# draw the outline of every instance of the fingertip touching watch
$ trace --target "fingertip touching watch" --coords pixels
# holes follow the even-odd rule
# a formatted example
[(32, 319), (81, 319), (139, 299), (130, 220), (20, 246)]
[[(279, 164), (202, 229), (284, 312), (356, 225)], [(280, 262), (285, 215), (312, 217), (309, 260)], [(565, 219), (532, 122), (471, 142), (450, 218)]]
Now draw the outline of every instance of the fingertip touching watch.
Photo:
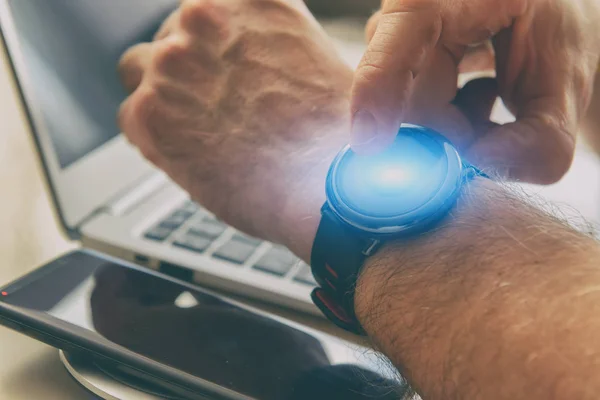
[(311, 298), (327, 318), (343, 329), (361, 335), (366, 334), (356, 317), (354, 309), (354, 291), (359, 274), (366, 259), (374, 254), (386, 241), (414, 236), (431, 230), (453, 207), (464, 184), (479, 176), (487, 177), (481, 171), (465, 162), (451, 143), (440, 134), (430, 129), (415, 125), (403, 124), (393, 144), (382, 153), (375, 156), (358, 156), (348, 147), (344, 148), (332, 162), (326, 182), (327, 200), (321, 211), (322, 216), (313, 246), (311, 257), (311, 268), (319, 287), (313, 290)]

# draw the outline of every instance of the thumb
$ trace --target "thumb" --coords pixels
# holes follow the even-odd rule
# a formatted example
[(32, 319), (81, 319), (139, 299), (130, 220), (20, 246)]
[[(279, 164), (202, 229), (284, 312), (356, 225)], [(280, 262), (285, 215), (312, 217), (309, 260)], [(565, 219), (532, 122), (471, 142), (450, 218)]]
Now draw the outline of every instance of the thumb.
[(352, 95), (351, 108), (352, 116), (351, 145), (354, 151), (360, 154), (366, 154), (380, 151), (393, 141), (403, 121), (404, 112), (409, 101), (414, 80), (424, 66), (425, 62), (435, 47), (440, 37), (442, 27), (441, 18), (436, 1), (418, 2), (410, 0), (385, 1), (375, 32), (366, 52), (355, 74)]

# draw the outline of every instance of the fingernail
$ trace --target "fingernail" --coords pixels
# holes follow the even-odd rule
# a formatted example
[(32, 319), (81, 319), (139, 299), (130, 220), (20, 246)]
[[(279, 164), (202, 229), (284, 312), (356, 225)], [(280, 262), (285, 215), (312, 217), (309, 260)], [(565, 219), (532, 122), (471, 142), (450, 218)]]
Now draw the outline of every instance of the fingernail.
[(359, 147), (364, 146), (374, 141), (377, 136), (377, 123), (374, 117), (370, 112), (364, 110), (360, 110), (354, 114), (351, 130), (351, 143), (352, 147)]

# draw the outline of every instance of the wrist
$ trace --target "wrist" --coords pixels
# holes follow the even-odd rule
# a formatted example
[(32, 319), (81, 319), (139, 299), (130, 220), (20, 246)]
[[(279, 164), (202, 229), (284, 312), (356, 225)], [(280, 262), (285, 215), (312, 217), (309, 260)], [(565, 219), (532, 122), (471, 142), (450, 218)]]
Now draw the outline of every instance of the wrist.
[[(284, 245), (309, 264), (312, 245), (320, 220), (320, 210), (325, 201), (325, 183), (330, 164), (338, 153), (348, 143), (348, 131), (350, 124), (349, 107), (346, 93), (341, 94), (312, 103), (313, 113), (301, 114), (294, 119), (297, 123), (288, 123), (287, 128), (296, 140), (278, 143), (275, 155), (267, 158), (277, 159), (270, 167), (268, 186), (258, 188), (256, 195), (268, 209), (262, 212), (258, 222), (254, 234), (270, 241)], [(272, 198), (269, 202), (264, 202), (266, 194)]]
[(283, 216), (280, 220), (283, 224), (279, 230), (279, 236), (277, 241), (283, 244), (306, 263), (310, 264), (310, 260), (313, 242), (320, 222), (321, 216), (320, 210), (326, 199), (324, 186), (326, 175), (320, 170), (316, 170), (311, 176), (301, 181), (303, 185), (297, 185), (304, 190), (292, 191), (293, 195), (289, 196), (285, 206)]
[(483, 232), (476, 227), (489, 226), (488, 221), (499, 221), (492, 213), (502, 213), (491, 208), (493, 195), (501, 190), (494, 182), (483, 179), (475, 179), (464, 190), (455, 207), (436, 229), (414, 238), (389, 242), (367, 260), (358, 279), (355, 295), (355, 311), (360, 324), (378, 349), (387, 355), (420, 394), (438, 398), (436, 393), (428, 393), (422, 388), (440, 388), (438, 382), (432, 382), (422, 377), (445, 377), (444, 364), (438, 361), (447, 359), (439, 355), (451, 353), (457, 336), (466, 334), (460, 330), (473, 324), (471, 310), (474, 314), (479, 302), (478, 296), (468, 292), (476, 285), (485, 288), (494, 287), (499, 282), (489, 284), (467, 283), (468, 278), (475, 278), (474, 268), (486, 269), (479, 255), (485, 251), (483, 239), (489, 237), (489, 232)]
[(303, 172), (295, 176), (293, 184), (288, 186), (287, 196), (282, 217), (278, 219), (280, 223), (277, 241), (283, 244), (304, 261), (310, 263), (312, 247), (321, 218), (321, 209), (326, 200), (325, 187), (326, 178), (331, 164), (336, 155), (347, 143), (347, 128), (349, 124), (349, 118), (340, 115), (330, 130), (326, 131), (317, 145), (313, 147), (309, 153), (301, 154), (299, 158), (303, 160), (303, 168), (297, 168)]
[[(466, 259), (471, 252), (480, 252), (481, 248), (474, 248), (469, 238), (475, 231), (465, 232), (476, 221), (485, 220), (484, 214), (488, 212), (473, 204), (488, 196), (486, 193), (496, 191), (498, 185), (486, 179), (477, 179), (469, 184), (447, 217), (433, 230), (417, 237), (401, 239), (388, 242), (376, 253), (367, 259), (359, 277), (355, 297), (355, 306), (357, 317), (367, 331), (378, 330), (381, 320), (387, 320), (388, 316), (382, 314), (382, 304), (389, 295), (394, 297), (394, 293), (400, 290), (407, 291), (401, 296), (407, 309), (402, 311), (407, 315), (411, 313), (411, 308), (418, 304), (420, 294), (409, 290), (416, 280), (430, 280), (433, 284), (436, 280), (433, 275), (443, 276), (449, 267), (460, 274), (460, 268), (468, 268), (468, 263), (455, 260), (438, 261), (444, 251), (460, 253)], [(401, 310), (393, 310), (394, 314)], [(409, 287), (403, 288), (404, 283)]]

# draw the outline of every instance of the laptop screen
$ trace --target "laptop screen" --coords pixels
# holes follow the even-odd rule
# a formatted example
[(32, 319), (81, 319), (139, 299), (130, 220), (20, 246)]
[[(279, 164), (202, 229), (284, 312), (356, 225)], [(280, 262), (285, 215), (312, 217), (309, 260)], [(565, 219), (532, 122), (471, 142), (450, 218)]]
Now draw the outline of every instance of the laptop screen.
[(28, 76), (61, 168), (66, 168), (92, 151), (119, 135), (116, 118), (120, 103), (125, 99), (126, 94), (120, 84), (116, 68), (120, 56), (130, 45), (150, 40), (166, 15), (178, 4), (177, 0), (9, 0), (26, 67)]

